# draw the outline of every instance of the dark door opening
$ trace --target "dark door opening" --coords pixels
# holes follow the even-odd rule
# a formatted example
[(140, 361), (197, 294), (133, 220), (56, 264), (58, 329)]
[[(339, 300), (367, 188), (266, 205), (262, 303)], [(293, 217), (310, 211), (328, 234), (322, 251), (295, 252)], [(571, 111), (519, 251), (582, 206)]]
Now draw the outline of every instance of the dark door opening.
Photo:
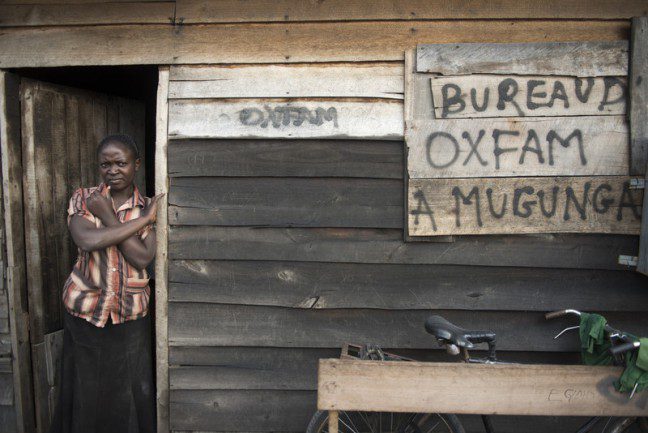
[(31, 373), (36, 431), (46, 432), (53, 416), (59, 384), (59, 369), (62, 340), (63, 314), (61, 291), (76, 258), (76, 248), (70, 238), (66, 223), (67, 205), (72, 192), (81, 187), (89, 187), (98, 184), (95, 150), (100, 139), (107, 134), (125, 133), (134, 137), (143, 155), (144, 169), (136, 183), (142, 192), (152, 192), (154, 188), (155, 110), (158, 70), (156, 66), (123, 67), (79, 67), (23, 69), (10, 71), (20, 77), (20, 106), (22, 153), (22, 181), (25, 231), (26, 273), (26, 287), (29, 310), (29, 336), (31, 351)]

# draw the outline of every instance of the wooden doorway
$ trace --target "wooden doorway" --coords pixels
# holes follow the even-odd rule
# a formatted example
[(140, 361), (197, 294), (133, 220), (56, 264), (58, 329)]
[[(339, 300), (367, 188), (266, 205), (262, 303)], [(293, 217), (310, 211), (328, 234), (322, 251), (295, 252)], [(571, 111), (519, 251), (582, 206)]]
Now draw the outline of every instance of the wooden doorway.
[[(26, 302), (26, 313), (14, 321), (27, 320), (29, 332), (28, 350), (23, 350), (19, 378), (14, 371), (14, 388), (21, 388), (22, 404), (28, 405), (31, 396), (32, 408), (17, 408), (21, 415), (17, 416), (18, 431), (30, 431), (29, 412), (34, 420), (34, 432), (46, 432), (52, 419), (58, 394), (60, 357), (62, 346), (63, 308), (61, 302), (61, 291), (76, 258), (76, 248), (70, 238), (66, 222), (68, 200), (75, 189), (99, 184), (96, 166), (96, 145), (106, 134), (125, 133), (133, 136), (141, 148), (141, 154), (144, 159), (145, 127), (145, 103), (141, 101), (4, 74), (19, 82), (17, 98), (5, 98), (6, 104), (19, 104), (11, 110), (19, 115), (20, 142), (3, 148), (3, 156), (15, 171), (4, 173), (10, 185), (20, 184), (22, 211), (23, 233), (17, 233), (19, 227), (14, 223), (13, 238), (22, 236), (24, 247), (24, 274), (22, 278), (23, 289), (16, 287), (12, 289), (15, 295), (23, 297)], [(146, 192), (145, 169), (138, 171), (137, 184), (141, 191)], [(17, 207), (17, 191), (13, 191), (13, 207)], [(16, 328), (26, 324), (16, 323)]]

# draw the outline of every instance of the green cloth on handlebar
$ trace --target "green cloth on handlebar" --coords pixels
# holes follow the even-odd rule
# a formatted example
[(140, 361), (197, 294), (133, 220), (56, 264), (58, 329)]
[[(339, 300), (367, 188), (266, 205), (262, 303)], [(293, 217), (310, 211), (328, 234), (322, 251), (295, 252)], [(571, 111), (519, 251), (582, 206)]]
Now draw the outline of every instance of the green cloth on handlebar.
[[(583, 363), (587, 365), (609, 365), (613, 364), (613, 358), (609, 351), (611, 344), (605, 335), (605, 326), (607, 322), (605, 318), (597, 314), (581, 313), (579, 330), (581, 342), (581, 354)], [(640, 339), (641, 345), (638, 351), (629, 352), (625, 355), (626, 366), (621, 376), (614, 384), (617, 391), (624, 393), (631, 393), (636, 386), (636, 393), (648, 387), (648, 338)], [(629, 334), (624, 334), (632, 338), (636, 338)]]
[(587, 365), (607, 365), (612, 364), (613, 358), (609, 351), (611, 345), (605, 336), (605, 326), (607, 322), (603, 316), (597, 314), (581, 313), (579, 330), (581, 343), (581, 354), (582, 362)]
[(645, 362), (648, 361), (648, 350), (644, 350), (643, 354), (641, 353), (644, 343), (648, 344), (648, 338), (642, 338), (641, 341), (640, 351), (636, 351), (628, 352), (626, 356), (626, 367), (623, 372), (618, 381), (615, 382), (615, 388), (620, 392), (632, 392), (636, 384), (636, 392), (640, 392), (648, 386), (648, 371), (640, 367), (640, 365), (645, 365)]
[(640, 338), (640, 347), (638, 351), (638, 355), (636, 365), (645, 371), (648, 371), (648, 338)]

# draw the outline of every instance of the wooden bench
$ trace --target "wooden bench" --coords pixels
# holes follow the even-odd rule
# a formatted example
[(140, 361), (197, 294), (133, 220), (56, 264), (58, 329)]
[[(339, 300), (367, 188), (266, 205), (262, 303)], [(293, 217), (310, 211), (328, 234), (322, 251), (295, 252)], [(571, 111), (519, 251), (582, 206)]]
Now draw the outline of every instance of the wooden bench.
[(342, 359), (324, 359), (319, 361), (318, 384), (318, 409), (329, 411), (329, 433), (338, 433), (338, 411), (359, 411), (515, 415), (610, 416), (648, 416), (648, 392), (639, 393), (630, 401), (628, 395), (617, 393), (612, 383), (621, 375), (621, 368), (604, 366), (600, 367), (576, 365), (549, 365), (535, 364), (491, 365), (456, 363), (391, 362)]

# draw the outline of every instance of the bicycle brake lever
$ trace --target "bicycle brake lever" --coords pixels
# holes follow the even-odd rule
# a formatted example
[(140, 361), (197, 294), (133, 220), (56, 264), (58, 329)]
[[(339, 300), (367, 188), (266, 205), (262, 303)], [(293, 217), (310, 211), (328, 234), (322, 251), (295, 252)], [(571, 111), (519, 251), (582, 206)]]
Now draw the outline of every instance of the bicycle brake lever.
[(554, 337), (554, 339), (558, 339), (561, 336), (566, 332), (572, 330), (578, 329), (581, 327), (579, 326), (573, 326), (564, 329)]

